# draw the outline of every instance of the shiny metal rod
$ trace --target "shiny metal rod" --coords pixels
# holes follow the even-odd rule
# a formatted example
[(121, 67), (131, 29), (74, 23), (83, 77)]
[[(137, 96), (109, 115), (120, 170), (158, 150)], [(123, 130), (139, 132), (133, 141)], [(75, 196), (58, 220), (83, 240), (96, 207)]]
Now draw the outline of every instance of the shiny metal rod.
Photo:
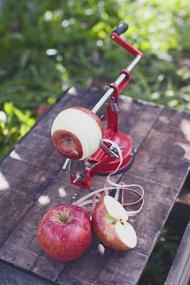
[(93, 113), (97, 113), (102, 107), (111, 96), (113, 94), (114, 90), (113, 88), (109, 88), (103, 96), (97, 103), (93, 108), (92, 111)]
[(130, 72), (140, 60), (142, 58), (139, 54), (138, 56), (136, 56), (129, 66), (127, 68), (128, 71)]
[[(92, 111), (93, 113), (97, 113), (109, 99), (112, 95), (114, 92), (114, 90), (111, 86), (102, 97), (93, 108)], [(129, 66), (128, 65), (127, 69), (130, 73), (131, 71), (139, 61), (141, 58), (141, 56), (139, 55), (137, 56), (136, 56)], [(121, 73), (114, 83), (115, 83), (116, 86), (120, 85), (125, 78), (126, 76), (125, 74)]]
[(69, 157), (68, 159), (67, 157), (62, 167), (63, 170), (67, 170), (66, 169), (70, 161)]

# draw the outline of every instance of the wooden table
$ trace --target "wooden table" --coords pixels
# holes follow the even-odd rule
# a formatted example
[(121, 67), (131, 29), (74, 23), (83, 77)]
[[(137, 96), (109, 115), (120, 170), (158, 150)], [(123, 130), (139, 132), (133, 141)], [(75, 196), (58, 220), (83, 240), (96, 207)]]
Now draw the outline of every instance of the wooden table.
[[(97, 241), (95, 237), (88, 251), (78, 260), (68, 263), (55, 262), (46, 256), (40, 248), (36, 236), (38, 222), (44, 213), (53, 205), (64, 202), (71, 203), (73, 193), (86, 194), (86, 190), (82, 190), (69, 183), (69, 173), (62, 170), (64, 159), (54, 148), (50, 136), (50, 130), (54, 117), (64, 108), (74, 105), (93, 107), (102, 94), (91, 89), (72, 88), (61, 96), (59, 100), (39, 122), (15, 147), (4, 159), (0, 166), (0, 253), (1, 265), (0, 284), (10, 284), (14, 280), (13, 284), (51, 284), (51, 282), (58, 284), (93, 285), (93, 284), (102, 285), (106, 284), (113, 285), (136, 284), (140, 277), (154, 247), (161, 231), (189, 172), (190, 158), (190, 113), (173, 110), (138, 100), (133, 100), (122, 95), (120, 102), (120, 129), (132, 137), (134, 146), (137, 151), (135, 162), (129, 171), (122, 175), (122, 181), (129, 183), (137, 183), (143, 186), (145, 190), (145, 204), (141, 213), (132, 221), (138, 237), (138, 246), (130, 252), (122, 253), (108, 250), (104, 256), (100, 256), (97, 250)], [(92, 190), (103, 186), (105, 177), (97, 177), (93, 178)], [(116, 177), (120, 179), (121, 174)]]

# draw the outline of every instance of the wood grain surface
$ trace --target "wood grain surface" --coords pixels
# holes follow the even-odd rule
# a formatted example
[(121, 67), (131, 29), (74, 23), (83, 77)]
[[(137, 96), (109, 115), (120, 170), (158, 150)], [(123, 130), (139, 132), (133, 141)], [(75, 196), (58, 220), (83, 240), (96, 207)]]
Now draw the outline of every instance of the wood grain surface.
[[(0, 166), (0, 259), (29, 272), (45, 278), (57, 284), (83, 284), (95, 284), (99, 285), (110, 284), (136, 284), (140, 277), (169, 214), (188, 174), (190, 158), (190, 114), (175, 111), (141, 101), (133, 100), (127, 97), (122, 96), (120, 102), (120, 130), (132, 137), (134, 147), (137, 151), (135, 161), (131, 169), (126, 173), (118, 175), (114, 178), (129, 183), (138, 183), (145, 188), (145, 204), (141, 213), (136, 218), (130, 219), (138, 235), (138, 246), (130, 252), (122, 253), (107, 249), (104, 256), (100, 256), (97, 250), (98, 240), (94, 236), (92, 244), (86, 253), (79, 259), (73, 262), (67, 263), (56, 262), (47, 257), (40, 248), (36, 237), (38, 222), (45, 212), (54, 205), (61, 203), (71, 203), (73, 194), (78, 193), (80, 197), (86, 194), (86, 190), (82, 190), (69, 183), (69, 173), (61, 169), (64, 159), (54, 148), (50, 136), (51, 126), (54, 118), (60, 111), (67, 107), (77, 105), (92, 108), (101, 96), (98, 91), (90, 89), (73, 88), (61, 96), (59, 100), (28, 134), (22, 139), (2, 162)], [(93, 178), (91, 191), (103, 186), (106, 178), (97, 176)]]
[(189, 221), (184, 234), (177, 253), (173, 263), (170, 269), (165, 285), (172, 285), (176, 284), (181, 285), (185, 285), (189, 284), (190, 272), (189, 268), (190, 268), (190, 221)]

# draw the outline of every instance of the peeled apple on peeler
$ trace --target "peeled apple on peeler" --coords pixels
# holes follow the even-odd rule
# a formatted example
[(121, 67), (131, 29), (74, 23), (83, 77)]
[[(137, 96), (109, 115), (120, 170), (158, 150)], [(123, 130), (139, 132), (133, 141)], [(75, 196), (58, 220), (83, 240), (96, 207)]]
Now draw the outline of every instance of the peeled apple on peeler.
[(53, 123), (51, 131), (51, 135), (53, 140), (53, 143), (59, 152), (66, 157), (70, 159), (80, 160), (84, 160), (95, 152), (100, 146), (100, 142), (102, 138), (103, 134), (103, 128), (101, 119), (98, 116), (88, 109), (81, 107), (76, 106), (64, 110), (58, 114)]

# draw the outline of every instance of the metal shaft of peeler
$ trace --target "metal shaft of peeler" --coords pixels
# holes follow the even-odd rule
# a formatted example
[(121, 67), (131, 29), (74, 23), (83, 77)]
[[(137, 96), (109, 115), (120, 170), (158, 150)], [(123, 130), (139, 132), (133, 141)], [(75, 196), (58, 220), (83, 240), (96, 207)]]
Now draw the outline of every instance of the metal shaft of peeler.
[[(93, 108), (92, 111), (93, 113), (97, 113), (109, 99), (112, 95), (114, 93), (114, 89), (111, 87), (110, 87), (103, 96)], [(115, 84), (117, 86), (125, 79), (126, 75), (124, 74), (120, 74), (120, 76), (116, 79)]]
[(92, 111), (93, 113), (97, 113), (102, 107), (111, 96), (113, 94), (114, 90), (113, 88), (109, 88), (103, 96), (93, 108)]
[[(111, 87), (110, 87), (103, 96), (93, 108), (92, 111), (93, 113), (97, 113), (109, 99), (112, 95), (114, 93), (114, 89)], [(139, 55), (137, 56), (136, 56), (129, 66), (127, 68), (128, 71), (130, 72), (135, 66), (141, 58), (141, 56)], [(115, 84), (116, 86), (120, 85), (125, 78), (127, 76), (124, 74), (120, 74), (118, 78), (116, 79)]]
[(137, 55), (131, 63), (127, 68), (128, 71), (130, 72), (140, 60), (142, 58), (141, 55)]
[(66, 169), (70, 161), (69, 157), (68, 159), (67, 157), (62, 167), (63, 170), (67, 170)]

